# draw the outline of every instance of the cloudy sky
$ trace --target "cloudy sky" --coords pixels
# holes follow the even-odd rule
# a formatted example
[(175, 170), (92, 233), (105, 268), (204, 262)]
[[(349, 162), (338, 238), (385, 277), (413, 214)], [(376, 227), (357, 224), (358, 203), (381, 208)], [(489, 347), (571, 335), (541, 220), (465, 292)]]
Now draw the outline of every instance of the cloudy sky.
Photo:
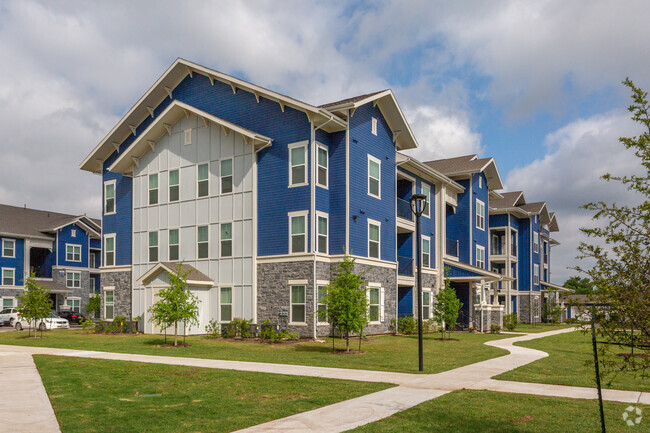
[(574, 264), (580, 227), (590, 224), (590, 217), (578, 207), (589, 200), (623, 201), (634, 200), (626, 191), (598, 180), (604, 172), (623, 173), (636, 169), (636, 159), (618, 143), (617, 137), (638, 134), (638, 128), (627, 119), (628, 91), (619, 83), (627, 76), (649, 90), (650, 3), (646, 1), (594, 1), (386, 2), (228, 1), (112, 1), (108, 2), (5, 0), (0, 1), (0, 203), (74, 213), (100, 214), (100, 177), (79, 171), (78, 164), (178, 56), (315, 104), (392, 87), (422, 147), (414, 153), (423, 160), (474, 153), (495, 158), (508, 190), (524, 190), (528, 201), (547, 201), (551, 210), (557, 212), (561, 231), (556, 237), (562, 244), (553, 250), (552, 279), (559, 284), (573, 273), (565, 268)]

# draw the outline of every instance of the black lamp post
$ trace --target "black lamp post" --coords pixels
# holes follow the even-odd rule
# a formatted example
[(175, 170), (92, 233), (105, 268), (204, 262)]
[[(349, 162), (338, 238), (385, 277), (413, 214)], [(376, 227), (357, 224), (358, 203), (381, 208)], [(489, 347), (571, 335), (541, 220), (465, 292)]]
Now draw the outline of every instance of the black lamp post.
[(417, 274), (418, 322), (418, 339), (419, 361), (419, 371), (423, 372), (423, 339), (422, 316), (422, 308), (421, 257), (421, 237), (420, 218), (428, 205), (427, 200), (427, 196), (423, 194), (413, 194), (410, 198), (411, 209), (416, 218), (416, 242), (417, 246), (416, 250), (417, 254), (417, 266), (418, 270)]

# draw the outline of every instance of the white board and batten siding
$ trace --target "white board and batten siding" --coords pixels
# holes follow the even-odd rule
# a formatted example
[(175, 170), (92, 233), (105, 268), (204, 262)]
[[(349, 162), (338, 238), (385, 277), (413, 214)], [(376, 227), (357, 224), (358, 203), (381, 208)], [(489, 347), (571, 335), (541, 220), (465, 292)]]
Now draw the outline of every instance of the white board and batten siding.
[[(254, 155), (252, 145), (246, 144), (240, 135), (231, 131), (226, 135), (219, 125), (209, 122), (207, 128), (201, 119), (194, 115), (180, 119), (171, 129), (171, 135), (165, 135), (158, 140), (153, 151), (148, 152), (139, 160), (139, 167), (134, 167), (133, 197), (133, 316), (145, 315), (154, 300), (151, 290), (137, 284), (137, 280), (156, 264), (148, 262), (148, 232), (158, 231), (159, 261), (169, 261), (168, 228), (179, 229), (180, 245), (180, 259), (211, 278), (216, 284), (211, 288), (190, 287), (200, 299), (201, 320), (198, 327), (194, 326), (190, 333), (205, 333), (205, 326), (211, 319), (219, 320), (218, 287), (232, 287), (232, 316), (252, 320), (255, 307), (253, 294), (252, 277), (254, 273), (253, 246), (253, 196), (254, 180), (253, 171)], [(220, 160), (233, 158), (233, 193), (220, 195)], [(220, 259), (220, 223), (232, 223), (232, 257)], [(197, 181), (198, 165), (209, 162), (209, 197), (197, 199)], [(209, 258), (197, 260), (197, 226), (209, 225)], [(179, 169), (180, 187), (180, 201), (169, 203), (169, 170)], [(148, 175), (158, 173), (158, 205), (148, 206)], [(192, 130), (191, 145), (185, 145), (185, 132), (188, 128)], [(151, 325), (147, 323), (146, 330), (152, 332)], [(156, 278), (150, 285), (156, 285)]]

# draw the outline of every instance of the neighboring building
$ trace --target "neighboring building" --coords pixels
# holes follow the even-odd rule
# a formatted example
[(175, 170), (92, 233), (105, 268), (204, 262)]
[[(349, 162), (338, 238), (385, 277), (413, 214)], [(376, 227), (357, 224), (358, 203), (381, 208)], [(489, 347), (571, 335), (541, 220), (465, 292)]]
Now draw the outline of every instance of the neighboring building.
[(82, 312), (91, 294), (99, 293), (100, 283), (99, 273), (101, 248), (101, 222), (84, 216), (76, 216), (0, 204), (0, 269), (1, 273), (0, 294), (3, 308), (17, 306), (17, 297), (24, 289), (24, 280), (32, 271), (39, 283), (50, 290), (55, 311), (70, 310)]

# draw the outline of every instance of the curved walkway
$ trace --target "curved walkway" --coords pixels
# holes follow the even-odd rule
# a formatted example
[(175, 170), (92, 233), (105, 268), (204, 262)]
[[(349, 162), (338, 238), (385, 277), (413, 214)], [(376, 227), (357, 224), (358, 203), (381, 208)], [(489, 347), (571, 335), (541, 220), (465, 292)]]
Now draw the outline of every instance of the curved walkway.
[[(0, 390), (15, 389), (27, 389), (29, 393), (12, 393), (12, 398), (1, 398), (0, 413), (16, 414), (16, 420), (24, 431), (59, 432), (58, 424), (31, 356), (37, 354), (118, 360), (246, 371), (360, 381), (392, 383), (399, 386), (245, 429), (240, 432), (297, 432), (302, 431), (327, 432), (342, 432), (386, 417), (455, 390), (466, 389), (487, 390), (548, 396), (591, 399), (596, 398), (596, 389), (564, 386), (492, 380), (492, 377), (548, 356), (545, 352), (513, 345), (515, 343), (573, 331), (575, 327), (490, 341), (484, 344), (509, 350), (510, 354), (436, 374), (413, 374), (294, 365), (128, 354), (93, 351), (0, 345)], [(650, 394), (632, 391), (604, 390), (604, 400), (632, 403), (650, 404)], [(11, 423), (12, 431), (16, 431), (17, 423)], [(33, 414), (44, 414), (38, 418)]]

